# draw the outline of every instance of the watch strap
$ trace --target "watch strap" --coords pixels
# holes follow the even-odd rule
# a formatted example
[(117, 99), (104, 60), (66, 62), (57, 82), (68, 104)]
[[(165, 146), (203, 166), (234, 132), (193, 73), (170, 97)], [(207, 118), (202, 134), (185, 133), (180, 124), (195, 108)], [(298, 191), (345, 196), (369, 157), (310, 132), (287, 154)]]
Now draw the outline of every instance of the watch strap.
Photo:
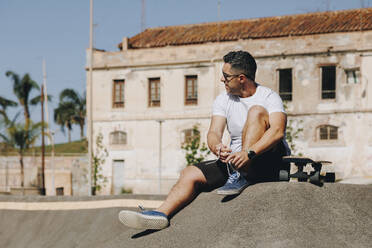
[(257, 154), (252, 150), (247, 149), (246, 151), (249, 159), (253, 159)]

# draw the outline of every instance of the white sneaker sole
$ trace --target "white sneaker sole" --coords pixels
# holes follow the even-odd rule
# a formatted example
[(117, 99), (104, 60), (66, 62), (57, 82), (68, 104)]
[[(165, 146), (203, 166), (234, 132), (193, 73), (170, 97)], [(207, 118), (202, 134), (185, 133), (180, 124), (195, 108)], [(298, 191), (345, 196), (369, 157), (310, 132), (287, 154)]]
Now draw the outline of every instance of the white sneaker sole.
[(157, 230), (166, 228), (169, 224), (169, 220), (164, 217), (160, 216), (151, 216), (142, 214), (139, 212), (131, 211), (127, 210), (123, 210), (119, 212), (119, 218), (120, 222), (129, 227), (136, 229), (155, 229)]
[(241, 193), (246, 188), (250, 185), (249, 184), (245, 186), (238, 190), (217, 190), (217, 194), (220, 195), (236, 195)]

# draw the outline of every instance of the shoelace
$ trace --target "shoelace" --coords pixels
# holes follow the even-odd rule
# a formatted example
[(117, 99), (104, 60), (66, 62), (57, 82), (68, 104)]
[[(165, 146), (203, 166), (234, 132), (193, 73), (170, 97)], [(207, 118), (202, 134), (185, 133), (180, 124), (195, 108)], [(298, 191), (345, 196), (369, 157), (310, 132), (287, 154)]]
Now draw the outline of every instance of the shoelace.
[[(230, 183), (234, 182), (232, 181), (239, 178), (240, 176), (240, 175), (239, 171), (234, 168), (230, 162), (226, 163), (226, 165), (229, 177), (227, 182)], [(220, 156), (221, 148), (220, 146), (217, 153), (218, 155), (217, 159), (210, 162), (207, 164), (211, 163), (214, 163), (219, 160), (220, 160)], [(232, 170), (233, 172), (230, 171)]]
[[(227, 181), (229, 183), (233, 183), (233, 181), (234, 181), (240, 177), (240, 174), (238, 170), (234, 169), (234, 167), (232, 167), (231, 163), (227, 163), (226, 165), (229, 177)], [(232, 173), (229, 168), (229, 166), (233, 171)]]
[(218, 150), (217, 155), (218, 153), (217, 159), (207, 162), (206, 164), (209, 164), (217, 162), (220, 158), (220, 152), (221, 148), (219, 146)]
[[(240, 176), (240, 174), (238, 170), (236, 170), (232, 164), (233, 163), (228, 162), (227, 164), (226, 162), (226, 166), (228, 173), (229, 177), (227, 182), (230, 183), (232, 183), (234, 180), (239, 178)], [(219, 148), (218, 151), (218, 159), (220, 159), (220, 152), (221, 148)], [(232, 169), (232, 173), (231, 171)]]

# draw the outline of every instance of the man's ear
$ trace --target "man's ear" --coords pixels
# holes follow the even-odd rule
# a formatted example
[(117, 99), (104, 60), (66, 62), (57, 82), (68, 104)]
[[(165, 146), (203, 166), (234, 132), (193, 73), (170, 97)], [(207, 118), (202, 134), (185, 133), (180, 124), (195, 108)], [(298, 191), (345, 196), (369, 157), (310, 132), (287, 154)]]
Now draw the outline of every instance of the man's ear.
[(240, 83), (244, 83), (245, 79), (245, 76), (243, 75), (239, 75), (239, 77)]

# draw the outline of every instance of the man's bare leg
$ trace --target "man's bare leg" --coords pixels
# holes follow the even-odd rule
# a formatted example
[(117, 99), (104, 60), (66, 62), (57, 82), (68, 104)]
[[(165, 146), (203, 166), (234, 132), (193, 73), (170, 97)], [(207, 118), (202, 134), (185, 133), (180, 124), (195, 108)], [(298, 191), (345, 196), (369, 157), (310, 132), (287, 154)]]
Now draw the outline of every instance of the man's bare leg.
[(176, 184), (173, 186), (166, 199), (163, 204), (156, 210), (163, 213), (169, 216), (173, 214), (192, 201), (199, 194), (198, 189), (198, 185), (207, 183), (206, 179), (204, 175), (199, 168), (193, 166), (189, 166), (182, 170), (180, 177)]
[(269, 117), (268, 113), (264, 107), (260, 106), (257, 105), (252, 107), (251, 108), (248, 113), (246, 121), (243, 129), (242, 136), (242, 146), (245, 147), (249, 147), (256, 143), (263, 135), (265, 132), (269, 127)]
[(132, 228), (141, 229), (161, 229), (166, 228), (169, 224), (169, 217), (174, 214), (183, 207), (190, 203), (198, 194), (198, 185), (206, 183), (206, 179), (201, 170), (194, 166), (189, 166), (182, 171), (179, 180), (171, 190), (163, 204), (155, 211), (143, 211), (139, 212), (128, 210), (123, 210), (119, 212), (119, 220), (125, 225)]
[[(256, 105), (256, 106), (251, 107), (248, 113), (246, 122), (243, 129), (242, 136), (242, 147), (246, 149), (247, 148), (249, 148), (258, 141), (262, 137), (269, 127), (269, 115), (266, 109), (261, 106)], [(245, 168), (244, 167), (242, 171), (248, 173), (253, 173), (249, 170), (249, 166)]]
[[(256, 143), (264, 134), (268, 127), (268, 114), (266, 110), (261, 106), (254, 105), (256, 106), (251, 107), (247, 114), (246, 122), (243, 128), (242, 135), (242, 152), (248, 148), (252, 145)], [(252, 179), (256, 177), (248, 164), (240, 170), (240, 171), (244, 177), (241, 177), (239, 173), (234, 172), (229, 175), (229, 179), (226, 184), (217, 190), (217, 194), (224, 195), (236, 195), (241, 193), (245, 188), (249, 186), (252, 182), (246, 180), (246, 176)]]

